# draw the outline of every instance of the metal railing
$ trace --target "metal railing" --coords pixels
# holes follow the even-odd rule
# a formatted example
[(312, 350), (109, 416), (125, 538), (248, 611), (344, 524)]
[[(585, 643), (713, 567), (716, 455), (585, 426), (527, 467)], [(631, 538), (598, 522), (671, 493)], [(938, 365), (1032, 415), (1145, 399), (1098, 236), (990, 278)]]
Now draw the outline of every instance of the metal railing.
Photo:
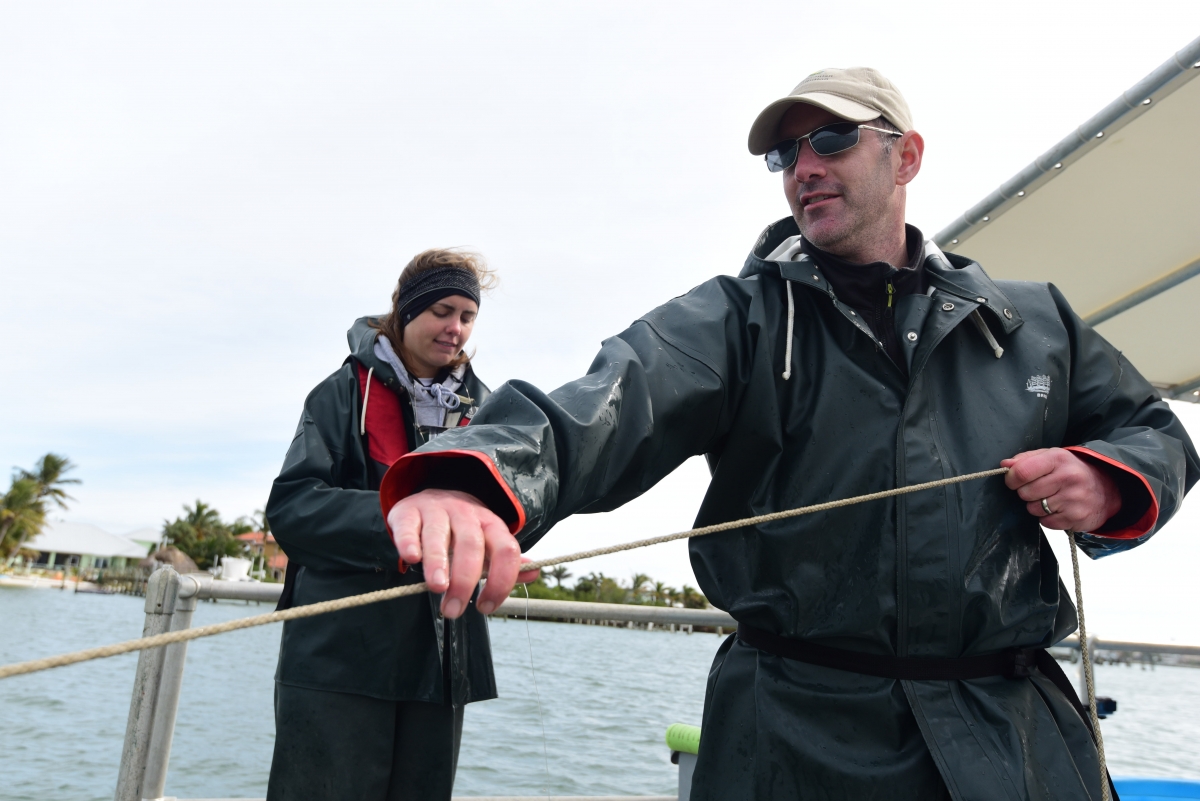
[[(1097, 664), (1102, 664), (1106, 661), (1113, 661), (1111, 655), (1115, 653), (1131, 663), (1134, 657), (1153, 666), (1164, 655), (1188, 658), (1182, 665), (1196, 667), (1195, 661), (1200, 658), (1200, 647), (1171, 644), (1105, 640), (1089, 635), (1088, 642), (1093, 661)], [(1076, 690), (1080, 698), (1087, 698), (1086, 678), (1083, 661), (1079, 658), (1080, 644), (1077, 636), (1072, 636), (1061, 641), (1048, 649), (1052, 656), (1061, 660), (1065, 659), (1077, 665), (1076, 682)]]
[[(1196, 657), (1200, 657), (1200, 646), (1191, 646), (1172, 644), (1150, 643), (1110, 640), (1105, 640), (1094, 637), (1088, 637), (1089, 645), (1094, 651), (1108, 651), (1126, 653), (1134, 653)], [(1065, 648), (1078, 651), (1079, 647), (1078, 637), (1071, 636), (1055, 645), (1052, 649)]]
[[(115, 797), (116, 801), (167, 801), (164, 793), (187, 650), (187, 642), (140, 651), (138, 660)], [(155, 571), (146, 583), (144, 637), (189, 628), (198, 601), (212, 599), (277, 602), (284, 587), (280, 584), (215, 580), (208, 573), (180, 575), (168, 566)], [(510, 598), (493, 612), (493, 616), (572, 621), (606, 621), (680, 627), (689, 630), (697, 626), (723, 631), (737, 625), (727, 613), (715, 610)], [(623, 797), (620, 801), (674, 801), (674, 797)], [(592, 797), (588, 801), (617, 801), (609, 798)], [(505, 797), (505, 801), (523, 801), (518, 797)]]
[(726, 612), (714, 609), (696, 609), (659, 606), (528, 599), (518, 596), (509, 598), (493, 612), (491, 616), (512, 617), (524, 617), (527, 613), (530, 619), (570, 622), (577, 621), (605, 621), (668, 626), (686, 627), (689, 631), (696, 626), (715, 629), (720, 632), (736, 627), (736, 621)]

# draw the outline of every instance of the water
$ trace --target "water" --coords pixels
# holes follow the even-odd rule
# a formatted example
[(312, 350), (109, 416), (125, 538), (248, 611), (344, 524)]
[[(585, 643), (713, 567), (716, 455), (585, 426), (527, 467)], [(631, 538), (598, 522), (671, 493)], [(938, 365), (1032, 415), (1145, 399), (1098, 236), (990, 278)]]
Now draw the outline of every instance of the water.
[[(670, 722), (700, 722), (707, 668), (720, 641), (717, 637), (533, 622), (529, 624), (550, 764), (547, 778), (524, 621), (491, 621), (500, 699), (468, 706), (456, 794), (672, 795), (677, 775), (662, 737)], [(111, 799), (117, 773), (136, 658), (133, 654), (0, 681), (0, 799)], [(167, 792), (181, 798), (260, 798), (264, 796), (273, 740), (272, 685), (280, 627), (267, 626), (196, 641), (190, 645)], [(1101, 693), (1119, 699), (1119, 713), (1104, 724), (1113, 774), (1191, 778), (1200, 777), (1200, 721), (1194, 713), (1200, 693), (1200, 669), (1101, 666), (1096, 680)], [(0, 588), (0, 664), (137, 637), (143, 621), (141, 598), (77, 595), (68, 592)], [(204, 603), (196, 610), (195, 626), (268, 611), (261, 605)]]

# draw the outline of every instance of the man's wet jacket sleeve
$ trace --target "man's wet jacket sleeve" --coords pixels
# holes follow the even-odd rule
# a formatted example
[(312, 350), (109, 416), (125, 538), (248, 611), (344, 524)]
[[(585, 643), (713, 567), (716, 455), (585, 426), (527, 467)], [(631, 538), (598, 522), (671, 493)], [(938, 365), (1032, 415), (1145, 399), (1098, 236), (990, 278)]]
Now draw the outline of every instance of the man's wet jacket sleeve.
[[(524, 512), (526, 523), (518, 538), (527, 549), (557, 522), (572, 514), (609, 511), (640, 495), (690, 457), (708, 452), (719, 438), (737, 399), (731, 395), (745, 380), (730, 380), (755, 334), (742, 329), (751, 296), (731, 279), (717, 278), (654, 310), (617, 336), (606, 340), (586, 375), (548, 394), (524, 382), (512, 381), (499, 388), (482, 407), (468, 427), (445, 434), (393, 466), (380, 489), (386, 500), (390, 489), (402, 484), (413, 490), (435, 486), (467, 490), (481, 497), (495, 490), (475, 484), (432, 482), (414, 485), (409, 479), (431, 452), (459, 451), (467, 461), (483, 456), (493, 464)], [(502, 517), (512, 518), (511, 511), (490, 503)]]
[(379, 510), (378, 493), (367, 489), (366, 459), (358, 433), (349, 423), (358, 420), (357, 386), (349, 364), (320, 384), (307, 397), (301, 419), (279, 475), (272, 487), (266, 511), (276, 536), (290, 560), (317, 570), (358, 571), (395, 570), (399, 557)]
[(1123, 508), (1117, 517), (1129, 519), (1120, 531), (1106, 525), (1098, 533), (1077, 535), (1080, 546), (1094, 558), (1135, 547), (1145, 541), (1178, 510), (1186, 492), (1200, 474), (1200, 462), (1183, 425), (1149, 383), (1130, 364), (1121, 354), (1081, 320), (1054, 286), (1049, 287), (1072, 342), (1070, 378), (1071, 382), (1068, 441), (1081, 443), (1070, 449), (1097, 464), (1106, 465), (1122, 490)]

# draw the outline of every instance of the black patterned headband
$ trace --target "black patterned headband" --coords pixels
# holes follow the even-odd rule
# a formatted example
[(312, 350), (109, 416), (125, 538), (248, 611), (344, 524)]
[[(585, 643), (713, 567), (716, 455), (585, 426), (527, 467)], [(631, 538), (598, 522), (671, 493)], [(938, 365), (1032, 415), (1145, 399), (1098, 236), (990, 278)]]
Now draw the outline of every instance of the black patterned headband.
[(421, 273), (401, 287), (397, 303), (397, 309), (402, 327), (407, 325), (414, 318), (439, 300), (452, 295), (459, 295), (472, 299), (478, 305), (480, 301), (480, 285), (477, 275), (471, 269), (455, 266), (448, 266), (431, 269)]

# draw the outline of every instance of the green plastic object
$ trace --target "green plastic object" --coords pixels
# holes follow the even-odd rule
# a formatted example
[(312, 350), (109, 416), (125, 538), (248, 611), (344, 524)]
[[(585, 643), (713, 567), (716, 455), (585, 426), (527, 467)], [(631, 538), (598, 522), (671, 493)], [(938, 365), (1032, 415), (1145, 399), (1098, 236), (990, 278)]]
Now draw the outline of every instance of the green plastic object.
[(701, 734), (701, 727), (680, 723), (670, 724), (666, 732), (666, 743), (674, 751), (693, 754), (698, 754)]

